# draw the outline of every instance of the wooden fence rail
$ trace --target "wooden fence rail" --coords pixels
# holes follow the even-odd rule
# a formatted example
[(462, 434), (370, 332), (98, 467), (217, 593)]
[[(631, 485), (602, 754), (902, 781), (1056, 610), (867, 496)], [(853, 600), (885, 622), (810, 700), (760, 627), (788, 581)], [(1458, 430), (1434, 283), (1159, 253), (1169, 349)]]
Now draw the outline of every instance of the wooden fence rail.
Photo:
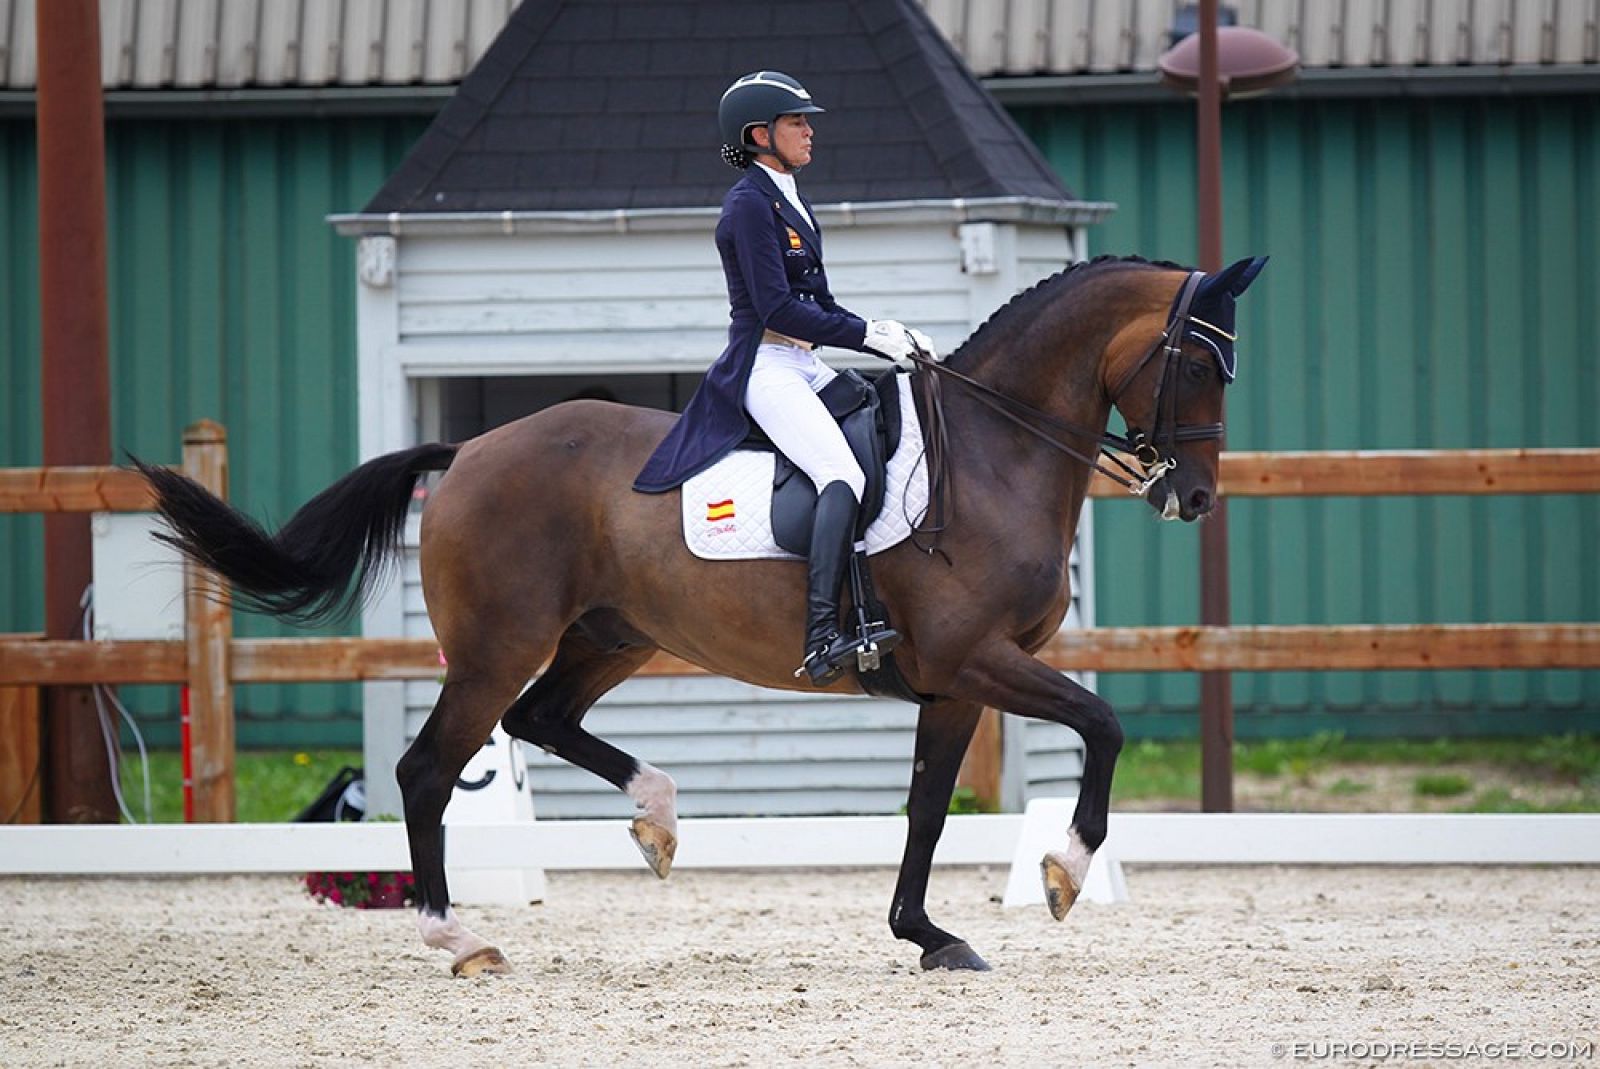
[[(339, 638), (233, 639), (230, 616), (207, 592), (208, 578), (191, 568), (186, 581), (187, 639), (167, 642), (55, 642), (0, 636), (0, 687), (92, 683), (183, 683), (192, 688), (197, 818), (224, 822), (233, 818), (233, 683), (429, 679), (438, 674), (437, 649), (431, 640)], [(1600, 666), (1600, 624), (1499, 624), (1104, 628), (1060, 633), (1040, 654), (1056, 668), (1084, 671), (1268, 671), (1516, 668), (1591, 668)], [(1289, 453), (1226, 453), (1221, 459), (1219, 491), (1234, 497), (1600, 493), (1600, 449), (1494, 449), (1486, 450)], [(116, 468), (0, 469), (0, 513), (149, 510), (153, 502), (138, 474)], [(185, 470), (220, 495), (227, 496), (226, 436), (218, 425), (205, 420), (185, 431)], [(661, 653), (641, 671), (648, 675), (700, 674), (702, 669)], [(1092, 496), (1128, 499), (1123, 489), (1098, 476), (1091, 486)]]
[[(1040, 652), (1041, 660), (1061, 670), (1103, 672), (1496, 669), (1580, 669), (1600, 666), (1600, 624), (1460, 624), (1452, 625), (1389, 625), (1101, 628), (1059, 633)], [(327, 638), (234, 639), (227, 645), (233, 683), (264, 683), (433, 679), (440, 673), (437, 645), (430, 639)], [(186, 644), (180, 641), (98, 642), (8, 640), (0, 636), (0, 683), (50, 686), (92, 680), (117, 683), (182, 683), (189, 680)], [(646, 676), (706, 675), (697, 665), (662, 652), (637, 673)]]
[[(1222, 455), (1218, 490), (1229, 497), (1588, 493), (1600, 491), (1600, 449), (1483, 449), (1439, 451), (1287, 452), (1280, 453), (1232, 452)], [(0, 513), (88, 511), (146, 511), (152, 504), (148, 489), (136, 473), (120, 468), (0, 468)], [(1098, 475), (1089, 487), (1092, 496), (1119, 499), (1130, 497), (1125, 489)]]

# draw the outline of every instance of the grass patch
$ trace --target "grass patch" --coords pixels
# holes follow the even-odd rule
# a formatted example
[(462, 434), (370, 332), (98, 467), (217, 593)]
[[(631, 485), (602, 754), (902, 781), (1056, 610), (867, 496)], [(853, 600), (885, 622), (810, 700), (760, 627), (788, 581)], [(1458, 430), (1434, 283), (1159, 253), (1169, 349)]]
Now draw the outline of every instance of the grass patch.
[(1589, 813), (1600, 811), (1600, 792), (1585, 791), (1581, 797), (1549, 803), (1543, 803), (1527, 800), (1504, 788), (1493, 788), (1482, 792), (1465, 804), (1456, 808), (1454, 812), (1469, 813), (1531, 813), (1536, 814)]
[(1165, 798), (1192, 800), (1200, 797), (1200, 757), (1198, 744), (1184, 741), (1165, 742), (1150, 740), (1142, 740), (1125, 747), (1117, 763), (1112, 792), (1113, 802)]
[(1234, 749), (1235, 771), (1248, 771), (1270, 777), (1288, 774), (1301, 783), (1308, 783), (1313, 773), (1333, 762), (1339, 755), (1344, 742), (1342, 734), (1323, 732), (1304, 739), (1275, 739), (1254, 743), (1236, 743)]
[[(289, 821), (313, 800), (344, 765), (360, 767), (363, 759), (360, 751), (272, 751), (238, 751), (235, 761), (235, 784), (238, 822), (245, 823)], [(152, 817), (154, 823), (181, 823), (183, 818), (181, 757), (177, 751), (159, 750), (150, 752)], [(131, 812), (140, 822), (144, 822), (142, 773), (137, 751), (124, 752), (122, 763), (122, 790)]]
[(1472, 787), (1472, 783), (1467, 777), (1453, 773), (1424, 774), (1416, 778), (1413, 787), (1415, 794), (1428, 797), (1454, 797), (1468, 793)]
[[(1524, 738), (1406, 740), (1402, 739), (1348, 739), (1334, 732), (1299, 739), (1276, 739), (1236, 743), (1233, 754), (1238, 777), (1288, 777), (1307, 784), (1316, 772), (1365, 766), (1419, 765), (1440, 770), (1442, 794), (1429, 793), (1433, 784), (1418, 790), (1422, 797), (1460, 797), (1473, 789), (1470, 780), (1458, 791), (1446, 780), (1463, 780), (1458, 768), (1463, 765), (1486, 766), (1507, 770), (1531, 782), (1574, 784), (1583, 787), (1581, 800), (1543, 807), (1501, 791), (1484, 791), (1469, 801), (1473, 812), (1519, 812), (1600, 811), (1600, 733)], [(1126, 746), (1117, 765), (1112, 802), (1153, 801), (1196, 802), (1200, 795), (1200, 752), (1198, 742), (1141, 740)], [(1337, 797), (1365, 793), (1375, 789), (1354, 776), (1343, 776), (1325, 790)]]

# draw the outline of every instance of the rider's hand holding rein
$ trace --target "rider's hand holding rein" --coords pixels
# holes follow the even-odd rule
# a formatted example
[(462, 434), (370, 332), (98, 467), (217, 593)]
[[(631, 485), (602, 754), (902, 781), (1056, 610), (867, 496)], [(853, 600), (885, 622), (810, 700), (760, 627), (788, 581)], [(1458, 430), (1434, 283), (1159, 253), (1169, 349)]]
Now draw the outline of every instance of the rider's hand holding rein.
[(867, 320), (863, 347), (866, 351), (890, 360), (898, 367), (908, 371), (916, 370), (912, 356), (917, 353), (934, 362), (941, 362), (931, 338), (922, 331), (907, 327), (894, 320)]

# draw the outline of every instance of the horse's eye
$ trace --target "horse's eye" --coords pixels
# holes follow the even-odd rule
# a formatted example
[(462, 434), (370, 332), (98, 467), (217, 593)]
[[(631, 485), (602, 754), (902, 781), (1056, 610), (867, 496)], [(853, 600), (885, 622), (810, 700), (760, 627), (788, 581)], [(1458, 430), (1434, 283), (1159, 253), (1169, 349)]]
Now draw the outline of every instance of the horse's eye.
[(1189, 379), (1197, 383), (1205, 381), (1211, 375), (1211, 365), (1209, 360), (1188, 360), (1186, 364), (1186, 374)]

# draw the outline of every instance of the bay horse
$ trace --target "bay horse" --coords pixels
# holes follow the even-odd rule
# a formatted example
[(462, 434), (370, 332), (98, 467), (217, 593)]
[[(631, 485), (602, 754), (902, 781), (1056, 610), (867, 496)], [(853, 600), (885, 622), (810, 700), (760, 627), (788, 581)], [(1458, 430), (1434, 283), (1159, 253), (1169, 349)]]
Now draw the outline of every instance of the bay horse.
[[(811, 690), (792, 674), (801, 639), (805, 568), (793, 561), (708, 562), (689, 554), (680, 532), (680, 491), (654, 495), (630, 492), (630, 482), (675, 419), (670, 413), (586, 400), (557, 405), (459, 444), (427, 444), (371, 459), (319, 494), (273, 535), (177, 473), (138, 464), (158, 496), (169, 542), (229, 579), (237, 602), (290, 620), (313, 621), (349, 612), (396, 552), (415, 482), (425, 472), (448, 469), (427, 502), (421, 525), (421, 573), (428, 614), (448, 666), (438, 703), (397, 767), (425, 944), (450, 951), (458, 976), (507, 971), (507, 958), (464, 925), (451, 908), (443, 861), (442, 815), (459, 772), (500, 720), (507, 732), (609, 781), (637, 803), (631, 830), (653, 872), (665, 879), (678, 841), (674, 782), (666, 773), (584, 731), (582, 718), (595, 701), (663, 649), (719, 675), (766, 687)], [(1041, 861), (1049, 908), (1058, 921), (1069, 911), (1106, 832), (1111, 781), (1124, 734), (1109, 703), (1031, 655), (1059, 629), (1069, 605), (1068, 556), (1099, 444), (1113, 441), (1143, 465), (1131, 483), (1163, 517), (1194, 521), (1215, 502), (1224, 385), (1233, 377), (1233, 304), (1265, 262), (1246, 259), (1210, 277), (1173, 264), (1105, 257), (1064, 270), (1012, 299), (939, 367), (926, 360), (915, 379), (943, 375), (944, 460), (953, 504), (932, 554), (907, 541), (872, 558), (873, 581), (904, 641), (894, 655), (907, 682), (921, 695), (908, 800), (908, 836), (888, 919), (893, 934), (920, 947), (923, 968), (987, 969), (967, 943), (932, 923), (924, 907), (928, 878), (959, 767), (984, 706), (1065, 725), (1081, 735), (1086, 751), (1080, 794), (1064, 842)], [(1113, 406), (1129, 424), (1126, 438), (1105, 434)], [(917, 394), (926, 429), (931, 391), (923, 380)], [(827, 690), (860, 692), (849, 673)]]

